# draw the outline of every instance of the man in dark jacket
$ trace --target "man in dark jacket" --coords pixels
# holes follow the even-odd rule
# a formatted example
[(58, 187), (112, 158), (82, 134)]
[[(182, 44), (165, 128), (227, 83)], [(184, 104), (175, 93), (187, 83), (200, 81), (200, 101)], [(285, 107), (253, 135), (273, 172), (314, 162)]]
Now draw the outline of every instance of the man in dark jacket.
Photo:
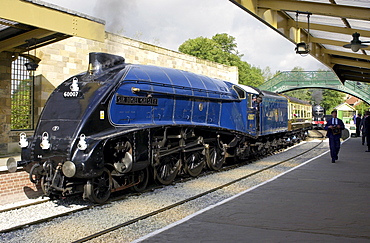
[(338, 155), (340, 148), (340, 144), (341, 132), (345, 127), (343, 122), (341, 119), (337, 118), (337, 111), (335, 110), (331, 112), (332, 118), (328, 119), (325, 128), (324, 128), (327, 132), (327, 136), (329, 139), (330, 151), (331, 153), (332, 163), (335, 163), (335, 160), (338, 160)]
[(370, 152), (370, 111), (366, 111), (365, 116), (367, 116), (366, 118), (362, 118), (364, 119), (363, 124), (363, 132), (366, 138), (367, 145), (368, 149), (367, 148), (366, 152)]
[(355, 120), (356, 130), (356, 137), (360, 137), (360, 130), (361, 132), (360, 128), (360, 125), (362, 120), (361, 118), (361, 114), (358, 114), (358, 115)]

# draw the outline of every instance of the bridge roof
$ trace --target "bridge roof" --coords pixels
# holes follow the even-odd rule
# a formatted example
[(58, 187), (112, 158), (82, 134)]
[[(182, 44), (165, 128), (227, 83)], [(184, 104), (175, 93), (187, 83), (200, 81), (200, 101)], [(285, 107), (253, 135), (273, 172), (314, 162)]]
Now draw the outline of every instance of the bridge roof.
[(7, 51), (14, 53), (20, 53), (73, 36), (77, 36), (103, 42), (105, 37), (105, 21), (79, 13), (51, 4), (37, 0), (1, 0), (0, 17), (0, 52)]
[[(370, 0), (229, 0), (240, 7), (294, 43), (304, 42), (309, 44), (310, 48), (310, 54), (333, 70), (342, 82), (348, 80), (364, 82), (370, 83), (370, 47), (368, 46), (359, 50), (358, 52), (354, 52), (350, 49), (342, 47), (353, 39), (352, 34), (356, 32), (360, 34), (360, 41), (365, 42), (370, 41)], [(308, 18), (310, 23), (308, 29)], [(297, 11), (299, 12), (297, 19)]]

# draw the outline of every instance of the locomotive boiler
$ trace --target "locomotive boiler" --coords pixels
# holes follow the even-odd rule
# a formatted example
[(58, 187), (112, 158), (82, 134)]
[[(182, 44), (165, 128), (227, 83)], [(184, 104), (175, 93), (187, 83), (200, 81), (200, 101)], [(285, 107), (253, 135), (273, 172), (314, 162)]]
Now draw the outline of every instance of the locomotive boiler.
[(312, 108), (313, 120), (312, 122), (313, 128), (319, 129), (323, 129), (326, 123), (325, 116), (325, 110), (322, 106), (318, 105), (314, 105)]
[[(245, 160), (254, 155), (263, 155), (305, 138), (307, 127), (289, 127), (288, 110), (289, 99), (281, 95), (247, 86), (239, 85), (180, 70), (153, 66), (125, 63), (124, 57), (103, 53), (90, 53), (88, 71), (70, 78), (58, 86), (50, 96), (41, 115), (33, 137), (27, 137), (21, 133), (22, 160), (18, 162), (18, 166), (23, 166), (30, 174), (31, 182), (40, 183), (45, 195), (53, 197), (82, 193), (84, 198), (99, 203), (106, 201), (112, 192), (128, 188), (141, 192), (147, 187), (149, 179), (165, 185), (171, 184), (179, 173), (197, 177), (204, 168), (218, 171), (229, 157), (235, 160)], [(254, 102), (253, 97), (259, 98)]]

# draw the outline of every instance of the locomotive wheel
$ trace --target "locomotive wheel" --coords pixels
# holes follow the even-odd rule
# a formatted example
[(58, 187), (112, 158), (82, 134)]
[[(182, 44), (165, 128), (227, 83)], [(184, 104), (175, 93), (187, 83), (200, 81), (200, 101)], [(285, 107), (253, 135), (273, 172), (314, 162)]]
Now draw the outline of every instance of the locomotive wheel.
[(155, 175), (155, 179), (160, 183), (164, 185), (168, 185), (172, 183), (177, 175), (180, 169), (181, 163), (181, 161), (178, 154), (173, 154), (161, 158), (160, 161), (159, 165), (154, 166)]
[(202, 171), (204, 167), (205, 163), (205, 155), (201, 152), (203, 151), (197, 151), (193, 153), (185, 153), (184, 157), (185, 161), (185, 170), (190, 176), (195, 177), (199, 175)]
[(44, 194), (44, 195), (49, 196), (50, 194), (50, 182), (47, 181), (47, 176), (45, 175), (43, 176), (42, 176), (40, 184), (42, 190)]
[(139, 179), (139, 183), (131, 187), (133, 191), (137, 192), (141, 192), (145, 190), (148, 184), (149, 178), (149, 170), (147, 166), (144, 170), (139, 171), (137, 176)]
[(112, 180), (111, 175), (108, 169), (105, 168), (102, 174), (99, 176), (87, 181), (87, 183), (85, 186), (85, 197), (89, 199), (90, 201), (98, 203), (104, 203), (109, 197), (111, 192), (112, 186)]
[(223, 154), (223, 151), (216, 145), (211, 147), (210, 148), (210, 158), (208, 162), (208, 167), (213, 170), (217, 170), (216, 171), (221, 169), (224, 162), (225, 162), (225, 158)]

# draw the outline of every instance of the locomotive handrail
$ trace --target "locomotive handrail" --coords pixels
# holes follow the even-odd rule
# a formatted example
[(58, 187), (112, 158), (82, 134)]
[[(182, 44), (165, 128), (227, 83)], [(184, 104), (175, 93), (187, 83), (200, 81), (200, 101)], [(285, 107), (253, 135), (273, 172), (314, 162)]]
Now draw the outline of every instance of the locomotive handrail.
[(170, 96), (175, 96), (191, 98), (197, 98), (205, 100), (214, 100), (228, 102), (240, 102), (243, 100), (239, 99), (229, 99), (223, 98), (209, 97), (192, 95), (180, 94), (165, 92), (156, 91), (150, 90), (146, 90), (138, 88), (134, 88), (134, 86), (132, 89), (133, 93), (139, 93), (143, 92), (151, 94), (158, 94)]
[[(160, 87), (168, 87), (178, 89), (194, 91), (206, 93), (210, 93), (224, 95), (228, 95), (232, 96), (232, 93), (230, 92), (224, 92), (212, 90), (203, 89), (190, 87), (183, 86), (170, 84), (166, 84), (149, 81), (139, 80), (124, 80), (125, 83), (129, 83), (131, 82), (139, 84), (147, 84), (154, 85)], [(127, 82), (128, 81), (130, 82)]]

